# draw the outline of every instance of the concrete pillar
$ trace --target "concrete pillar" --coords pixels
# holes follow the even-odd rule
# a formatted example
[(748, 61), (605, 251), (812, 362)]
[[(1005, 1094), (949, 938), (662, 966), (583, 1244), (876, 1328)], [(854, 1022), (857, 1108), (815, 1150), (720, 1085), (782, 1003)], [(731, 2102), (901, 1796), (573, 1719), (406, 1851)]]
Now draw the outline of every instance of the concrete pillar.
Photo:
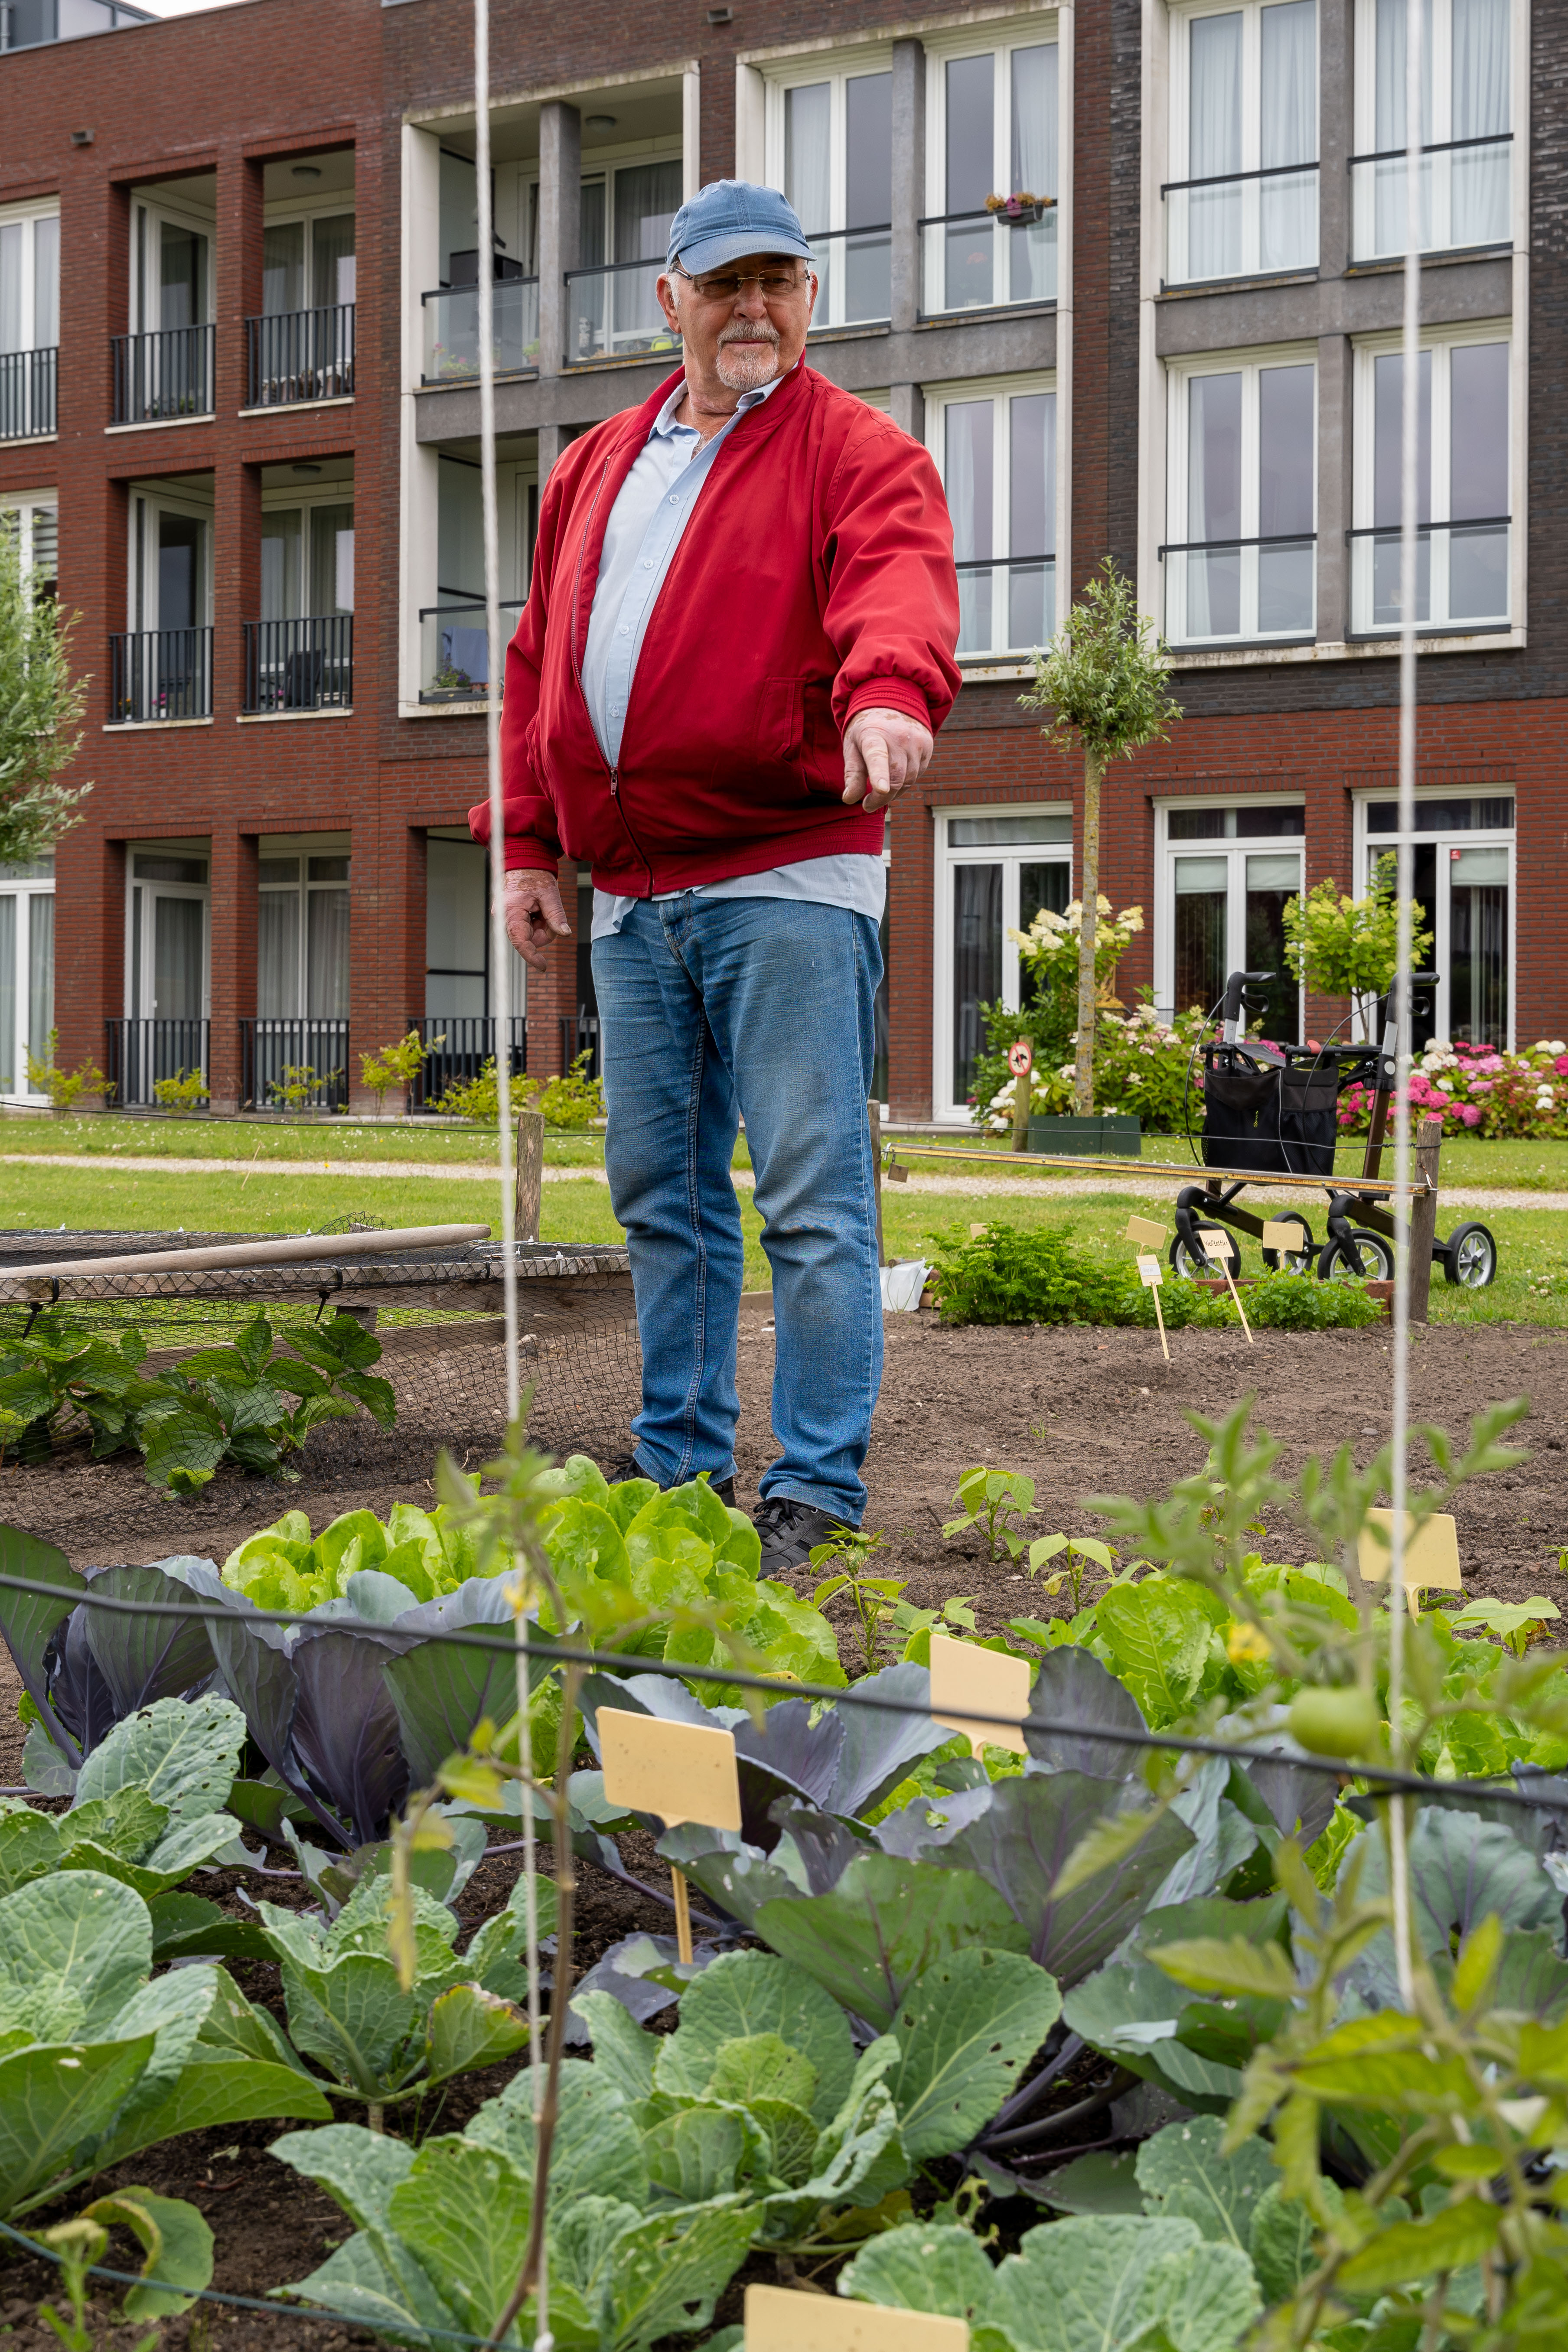
[(551, 471), (574, 437), (574, 429), (569, 425), (541, 425), (538, 431), (538, 483), (542, 497)]
[(1342, 642), (1350, 624), (1350, 544), (1344, 536), (1352, 522), (1352, 351), (1349, 337), (1331, 333), (1318, 340), (1317, 637), (1320, 643)]
[(1319, 202), (1320, 215), (1320, 276), (1325, 279), (1342, 276), (1351, 258), (1351, 175), (1346, 166), (1353, 150), (1353, 30), (1351, 0), (1319, 0), (1319, 32), (1321, 62)]
[(577, 267), (580, 256), (581, 110), (565, 101), (549, 100), (540, 109), (539, 371), (541, 377), (559, 376), (568, 352), (567, 291), (563, 273)]
[(925, 210), (925, 112), (926, 63), (923, 44), (915, 37), (898, 38), (893, 45), (891, 107), (892, 175), (891, 191), (891, 324), (895, 333), (913, 329), (921, 308), (921, 233), (915, 225)]
[(237, 819), (226, 817), (214, 821), (210, 844), (211, 916), (210, 1039), (207, 1080), (213, 1111), (232, 1112), (239, 1108), (241, 1070), (239, 1022), (256, 1012), (258, 910), (258, 835), (240, 832)]
[(889, 410), (894, 422), (914, 439), (923, 444), (924, 425), (924, 405), (922, 390), (918, 384), (904, 383), (891, 385), (889, 395)]

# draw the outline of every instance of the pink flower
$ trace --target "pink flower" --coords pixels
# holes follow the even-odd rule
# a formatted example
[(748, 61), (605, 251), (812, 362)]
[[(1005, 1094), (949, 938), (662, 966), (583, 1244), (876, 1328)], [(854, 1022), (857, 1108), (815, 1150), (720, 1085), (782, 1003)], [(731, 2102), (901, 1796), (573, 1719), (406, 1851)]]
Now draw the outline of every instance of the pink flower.
[(1568, 1055), (1557, 1056), (1552, 1065), (1553, 1069), (1560, 1075), (1568, 1076)]
[(1461, 1106), (1459, 1109), (1459, 1116), (1465, 1126), (1472, 1128), (1479, 1124), (1482, 1113), (1479, 1108), (1472, 1106)]

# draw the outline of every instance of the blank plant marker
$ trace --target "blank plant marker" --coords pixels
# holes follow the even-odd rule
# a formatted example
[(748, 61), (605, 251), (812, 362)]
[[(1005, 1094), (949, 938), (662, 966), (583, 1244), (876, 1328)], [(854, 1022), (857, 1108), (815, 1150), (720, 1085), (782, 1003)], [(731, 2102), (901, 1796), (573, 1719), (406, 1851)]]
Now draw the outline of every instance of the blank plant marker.
[(1152, 1249), (1159, 1250), (1166, 1237), (1166, 1230), (1163, 1225), (1143, 1217), (1133, 1215), (1129, 1220), (1125, 1234), (1126, 1239)]
[[(689, 1821), (712, 1828), (739, 1832), (742, 1816), (733, 1734), (726, 1728), (672, 1722), (628, 1711), (600, 1708), (597, 1718), (605, 1798), (612, 1806), (658, 1815), (671, 1829)], [(687, 1885), (683, 1873), (671, 1870), (679, 1958), (688, 1962), (693, 1958)]]
[(744, 2304), (744, 2352), (969, 2352), (970, 2329), (963, 2320), (874, 2305), (829, 2295), (809, 2294), (760, 2285), (748, 2285)]
[(1028, 1751), (1021, 1729), (1014, 1730), (1006, 1723), (977, 1721), (974, 1717), (1012, 1717), (1019, 1726), (1030, 1711), (1030, 1663), (933, 1633), (930, 1644), (931, 1715), (934, 1721), (968, 1738), (976, 1757), (987, 1744), (1026, 1755)]
[[(1413, 1614), (1418, 1613), (1419, 1595), (1423, 1590), (1438, 1589), (1457, 1591), (1462, 1590), (1456, 1518), (1448, 1514), (1434, 1514), (1413, 1534), (1411, 1515), (1407, 1513), (1404, 1575), (1407, 1603)], [(1390, 1574), (1393, 1511), (1386, 1508), (1371, 1508), (1358, 1539), (1358, 1569), (1363, 1582), (1383, 1582)], [(1382, 1528), (1384, 1539), (1380, 1540), (1373, 1528)]]
[(1264, 1224), (1261, 1239), (1263, 1248), (1293, 1255), (1301, 1255), (1305, 1245), (1305, 1233), (1300, 1223), (1293, 1219), (1268, 1220)]

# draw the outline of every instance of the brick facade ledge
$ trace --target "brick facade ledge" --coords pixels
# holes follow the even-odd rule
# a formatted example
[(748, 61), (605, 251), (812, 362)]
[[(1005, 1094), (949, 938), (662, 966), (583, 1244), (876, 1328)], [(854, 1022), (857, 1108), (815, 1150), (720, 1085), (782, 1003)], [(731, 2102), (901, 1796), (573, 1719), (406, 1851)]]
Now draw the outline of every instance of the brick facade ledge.
[(137, 732), (166, 732), (174, 730), (212, 727), (215, 722), (212, 717), (162, 720), (103, 722), (101, 731), (118, 735)]
[(235, 723), (243, 725), (351, 719), (354, 714), (353, 706), (325, 709), (294, 710), (273, 712), (258, 712), (237, 714)]
[(342, 408), (354, 404), (354, 394), (327, 397), (316, 400), (288, 403), (269, 403), (241, 408), (236, 414), (244, 418), (288, 416), (310, 411), (331, 408)]
[(105, 436), (117, 436), (180, 427), (189, 428), (216, 423), (216, 412), (206, 411), (183, 416), (146, 420), (126, 424), (107, 425), (103, 429)]

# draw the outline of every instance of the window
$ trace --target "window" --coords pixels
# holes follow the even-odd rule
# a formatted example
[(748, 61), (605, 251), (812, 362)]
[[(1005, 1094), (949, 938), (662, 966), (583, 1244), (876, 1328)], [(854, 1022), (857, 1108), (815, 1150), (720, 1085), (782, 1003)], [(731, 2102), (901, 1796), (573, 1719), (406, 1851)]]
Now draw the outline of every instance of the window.
[[(567, 360), (578, 362), (655, 349), (679, 350), (657, 301), (656, 287), (667, 257), (669, 228), (683, 199), (684, 168), (678, 140), (670, 154), (603, 163), (584, 173), (580, 186), (579, 267), (568, 273)], [(538, 270), (540, 190), (536, 173), (519, 192), (526, 218), (526, 272), (536, 279)], [(508, 274), (498, 254), (498, 274)]]
[(204, 219), (174, 213), (140, 200), (133, 207), (132, 294), (132, 331), (147, 334), (205, 325), (214, 316), (210, 226)]
[[(1058, 180), (1058, 51), (1057, 42), (1034, 32), (1028, 38), (976, 47), (968, 36), (962, 49), (928, 43), (927, 199), (931, 210), (923, 226), (924, 308), (928, 314), (1057, 299), (1057, 201)], [(1012, 212), (992, 209), (992, 200), (1018, 199)]]
[[(1510, 398), (1508, 343), (1494, 328), (1485, 339), (1435, 341), (1420, 353), (1418, 387), (1416, 621), (1423, 628), (1467, 630), (1507, 625), (1510, 614)], [(1357, 355), (1355, 500), (1357, 529), (1352, 534), (1352, 625), (1358, 635), (1399, 627), (1404, 360), (1398, 348), (1363, 348)]]
[(1056, 394), (1050, 376), (926, 389), (927, 439), (945, 488), (952, 521), (960, 591), (960, 657), (1019, 656), (1048, 643), (1055, 634)]
[(356, 215), (351, 211), (285, 220), (272, 219), (264, 226), (262, 313), (268, 315), (287, 314), (310, 309), (350, 305), (355, 301), (356, 268)]
[(1222, 1000), (1228, 973), (1237, 970), (1269, 972), (1273, 977), (1260, 992), (1267, 1000), (1262, 1034), (1279, 1044), (1301, 1041), (1301, 995), (1284, 957), (1284, 910), (1303, 891), (1304, 806), (1277, 801), (1259, 803), (1173, 804), (1156, 811), (1161, 870), (1157, 878), (1156, 998), (1178, 1014), (1196, 1009), (1207, 1014)]
[[(1510, 0), (1426, 0), (1423, 22), (1420, 229), (1422, 249), (1442, 251), (1510, 243), (1512, 68)], [(1405, 0), (1361, 0), (1356, 26), (1357, 154), (1352, 160), (1352, 249), (1358, 260), (1401, 254), (1406, 246)]]
[(0, 500), (0, 528), (13, 534), (17, 544), (22, 572), (32, 575), (36, 592), (52, 597), (58, 593), (58, 499), (53, 491)]
[(258, 861), (258, 1015), (263, 1018), (307, 1016), (346, 1018), (350, 1008), (350, 861), (348, 843), (321, 842), (317, 844), (308, 849), (263, 840)]
[[(442, 451), (437, 470), (437, 601), (421, 611), (422, 702), (473, 701), (485, 694), (489, 664), (484, 601), (483, 537), (479, 469), (474, 461)], [(537, 522), (539, 492), (536, 464), (502, 457), (497, 467), (502, 639), (512, 635), (527, 592)]]
[[(209, 857), (207, 845), (168, 842), (131, 847), (127, 936), (126, 1006), (131, 1019), (183, 1024), (174, 1034), (173, 1061), (166, 1069), (167, 1055), (160, 1055), (157, 1075), (169, 1075), (174, 1067), (202, 1067), (205, 1059), (197, 1026), (208, 1013)], [(141, 1086), (134, 1098), (150, 1099), (147, 1087)]]
[(189, 633), (205, 630), (210, 618), (212, 501), (195, 495), (188, 485), (136, 485), (131, 499), (131, 551), (129, 601), (132, 631)]
[(353, 505), (330, 498), (306, 504), (273, 503), (269, 493), (264, 507), (261, 535), (261, 618), (265, 621), (353, 614), (354, 607), (354, 535)]
[[(1439, 976), (1434, 996), (1415, 1015), (1413, 1031), (1416, 1051), (1437, 1038), (1502, 1049), (1513, 1044), (1511, 975), (1513, 969), (1515, 804), (1511, 788), (1493, 785), (1476, 796), (1421, 795), (1416, 800), (1414, 835), (1405, 838), (1405, 853), (1413, 858), (1412, 888), (1419, 924), (1435, 937), (1428, 962)], [(1369, 880), (1378, 857), (1401, 851), (1397, 802), (1361, 799), (1357, 803), (1358, 866)]]
[(819, 67), (795, 68), (799, 77), (773, 81), (768, 90), (768, 161), (770, 180), (787, 194), (814, 246), (820, 289), (813, 324), (819, 329), (888, 319), (891, 309), (890, 233), (892, 173), (891, 71), (885, 54), (866, 56), (845, 70), (824, 73)]
[(56, 430), (55, 394), (59, 300), (59, 224), (58, 213), (9, 207), (0, 214), (0, 439), (35, 437)]
[(48, 1034), (54, 1024), (54, 860), (51, 853), (33, 860), (0, 865), (0, 1098), (22, 1100), (34, 1094), (27, 1074), (27, 1055), (47, 1061)]
[(985, 1045), (984, 1006), (999, 1001), (1016, 1010), (1021, 1003), (1019, 959), (1010, 931), (1027, 929), (1042, 908), (1063, 913), (1071, 897), (1072, 821), (1069, 809), (1011, 808), (938, 815), (936, 1004), (933, 1099), (938, 1118), (967, 1119), (976, 1059)]
[(1318, 84), (1315, 0), (1275, 0), (1275, 5), (1178, 12), (1172, 21), (1172, 180), (1166, 186), (1167, 282), (1173, 284), (1310, 269), (1318, 263)]
[(1237, 363), (1208, 360), (1170, 373), (1169, 543), (1166, 548), (1166, 634), (1173, 644), (1246, 643), (1266, 638), (1310, 639), (1315, 634), (1315, 364), (1310, 358), (1283, 356)]

